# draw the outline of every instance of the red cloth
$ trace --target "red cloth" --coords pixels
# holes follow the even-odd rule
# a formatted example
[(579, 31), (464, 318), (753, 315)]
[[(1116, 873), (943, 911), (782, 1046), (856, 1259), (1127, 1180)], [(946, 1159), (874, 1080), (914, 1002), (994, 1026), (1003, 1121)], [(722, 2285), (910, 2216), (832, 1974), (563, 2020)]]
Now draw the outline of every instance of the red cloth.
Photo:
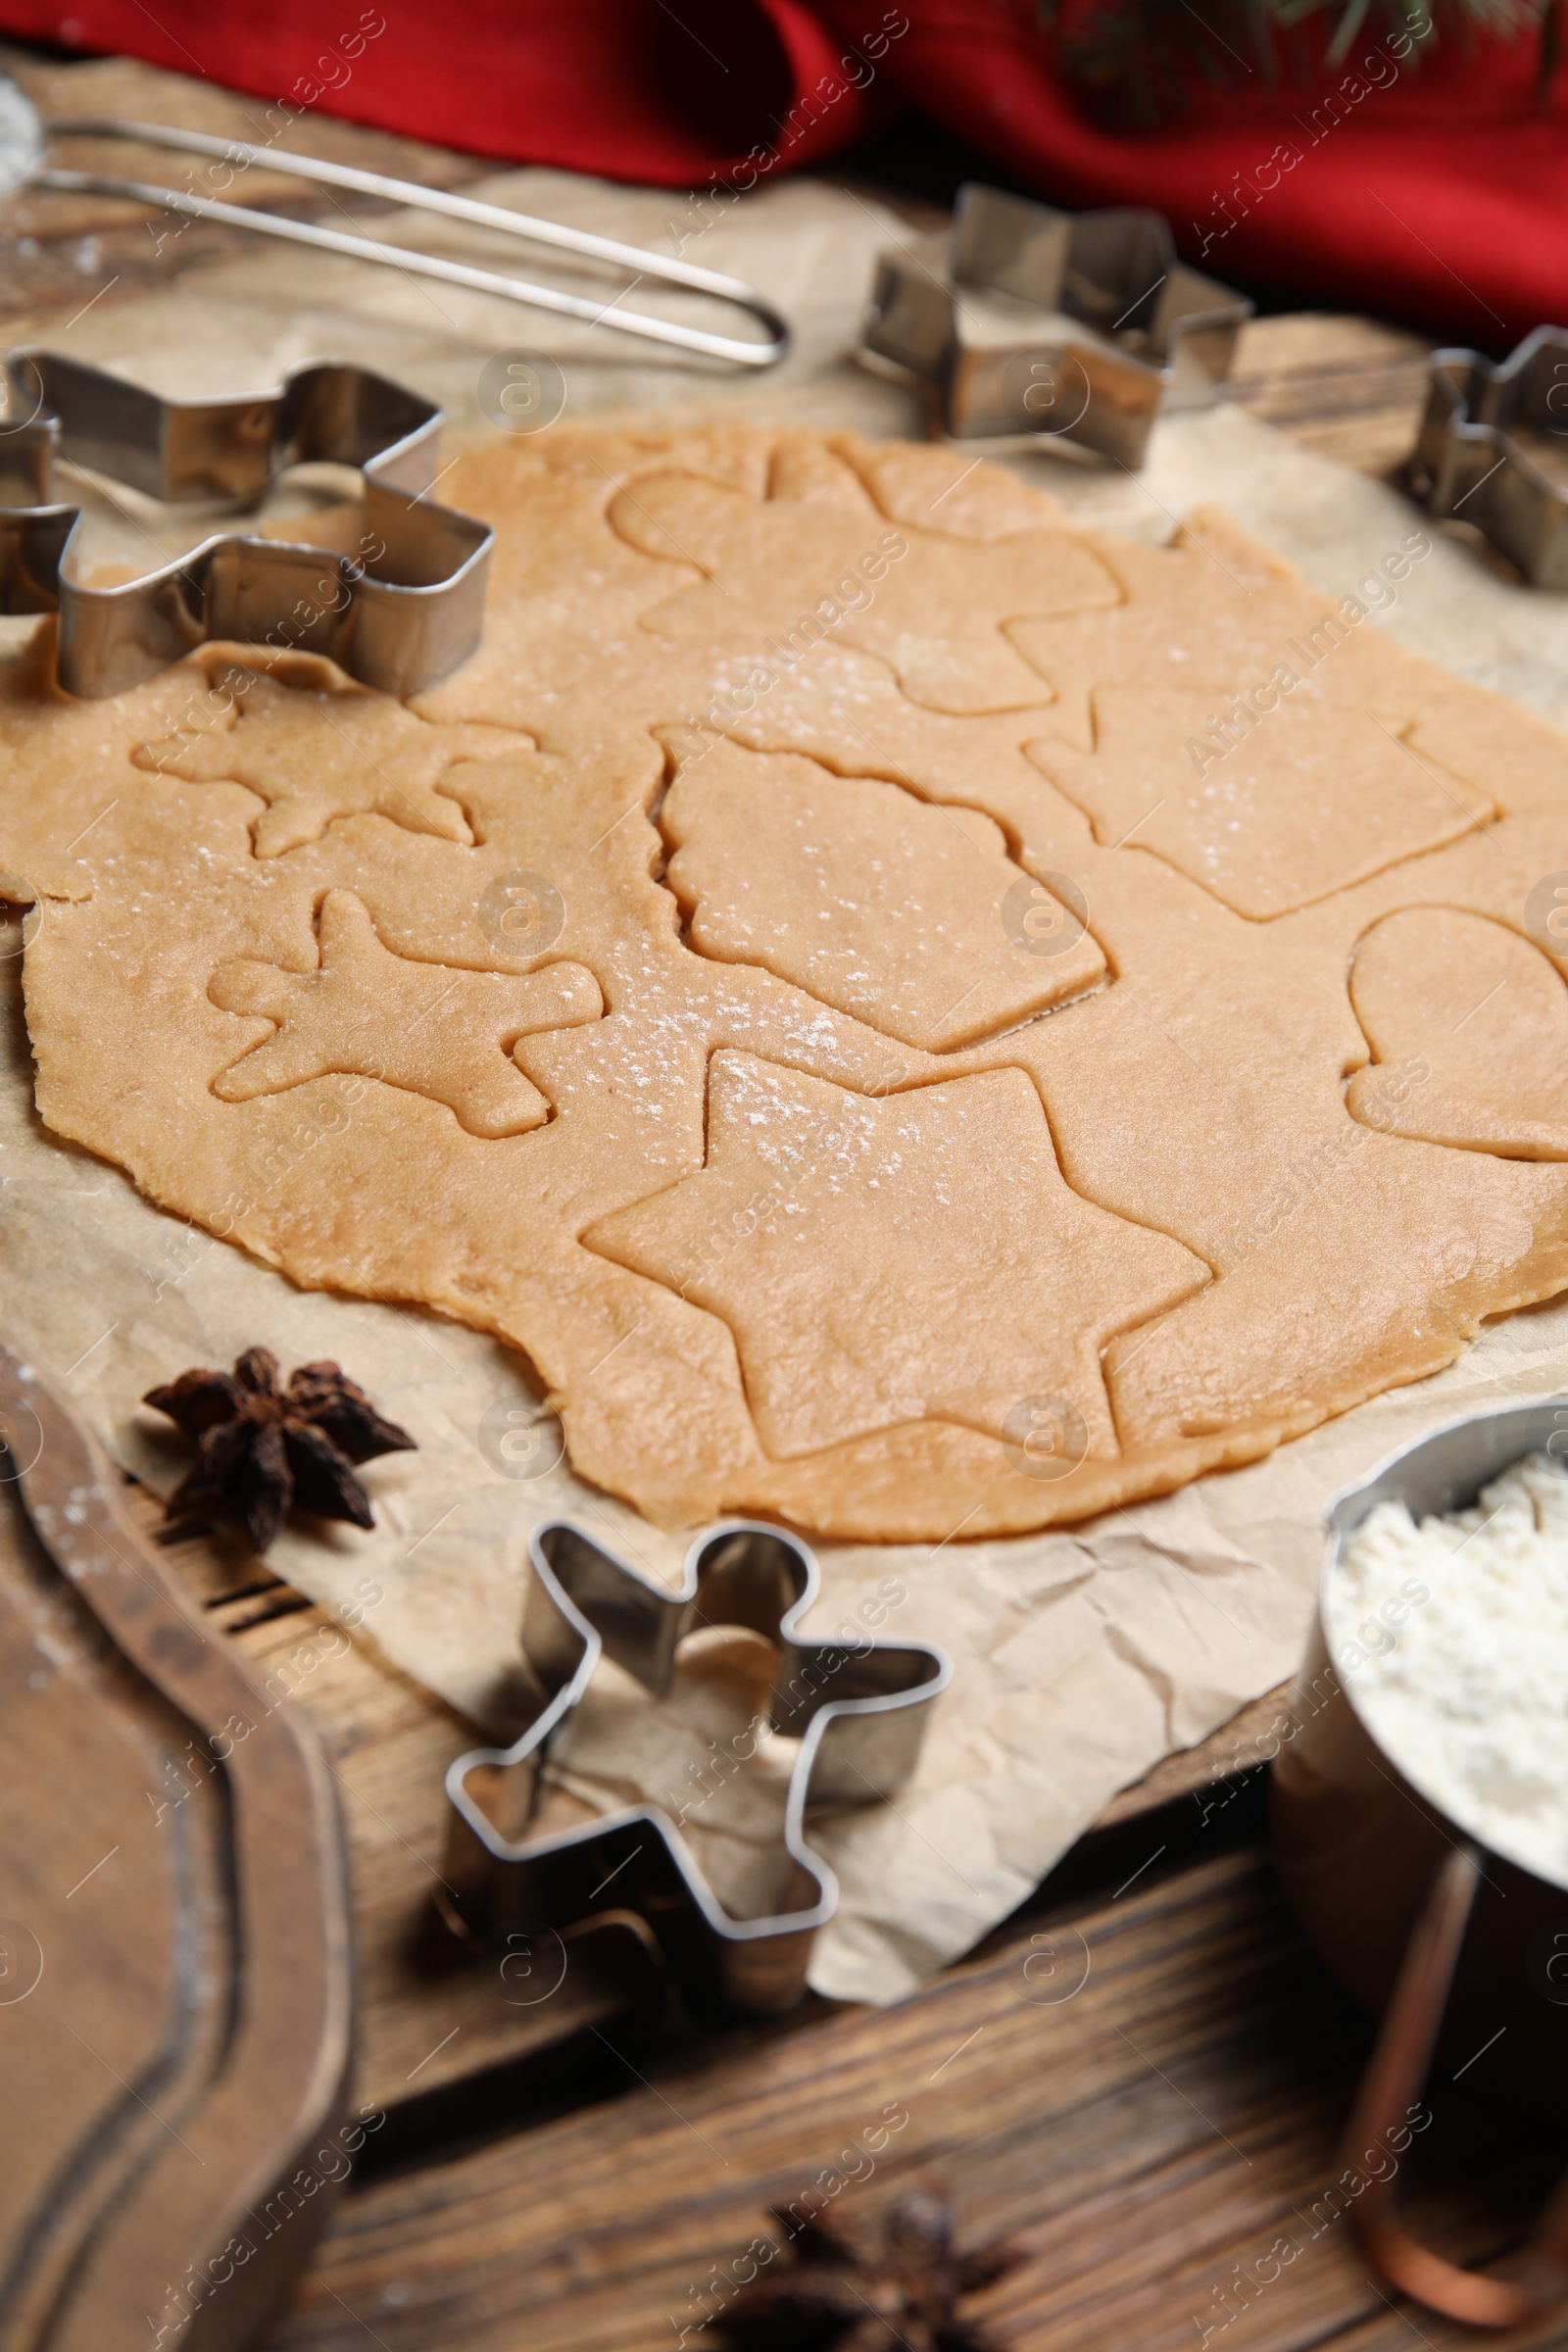
[[(90, 52), (122, 53), (239, 89), (281, 107), (315, 109), (472, 153), (683, 188), (746, 171), (770, 154), (780, 169), (807, 165), (862, 134), (868, 123), (867, 98), (839, 68), (844, 46), (827, 22), (803, 0), (161, 0), (150, 10), (135, 0), (0, 0), (0, 30)], [(831, 76), (843, 93), (830, 104), (808, 96)]]
[[(1342, 66), (1319, 74), (1307, 88), (1268, 93), (1256, 72), (1238, 88), (1196, 99), (1188, 113), (1153, 136), (1106, 132), (1064, 94), (1031, 0), (900, 0), (912, 29), (888, 50), (887, 72), (898, 86), (1047, 197), (1071, 205), (1151, 204), (1169, 215), (1183, 256), (1217, 275), (1287, 287), (1330, 306), (1397, 314), (1490, 346), (1506, 346), (1545, 319), (1568, 322), (1568, 113), (1536, 102), (1534, 43), (1467, 44), (1446, 30), (1415, 70), (1370, 17)], [(879, 0), (823, 0), (846, 36), (882, 15)]]
[(127, 53), (255, 93), (260, 140), (294, 111), (319, 110), (474, 152), (673, 186), (749, 188), (770, 173), (820, 162), (860, 136), (894, 91), (915, 102), (1050, 198), (1072, 205), (1150, 204), (1168, 213), (1184, 255), (1223, 277), (1269, 282), (1330, 305), (1397, 313), (1496, 347), (1568, 311), (1568, 117), (1536, 104), (1530, 42), (1469, 50), (1447, 33), (1418, 71), (1375, 25), (1306, 92), (1268, 93), (1257, 74), (1150, 136), (1106, 131), (1066, 93), (1031, 0), (473, 0), (441, 9), (431, 0), (346, 1), (331, 16), (314, 0), (161, 0), (155, 15), (136, 0), (0, 0), (0, 29), (75, 49)]

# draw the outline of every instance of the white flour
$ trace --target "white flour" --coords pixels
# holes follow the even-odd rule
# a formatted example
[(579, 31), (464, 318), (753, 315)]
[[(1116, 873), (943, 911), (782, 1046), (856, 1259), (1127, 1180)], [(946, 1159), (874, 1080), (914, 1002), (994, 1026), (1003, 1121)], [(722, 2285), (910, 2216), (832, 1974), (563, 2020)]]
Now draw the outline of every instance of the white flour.
[(1568, 1469), (1542, 1451), (1519, 1461), (1483, 1492), (1477, 1507), (1416, 1523), (1402, 1502), (1378, 1505), (1347, 1544), (1329, 1589), (1328, 1627), (1334, 1664), (1370, 1730), (1414, 1786), (1484, 1844), (1556, 1884), (1568, 1886)]

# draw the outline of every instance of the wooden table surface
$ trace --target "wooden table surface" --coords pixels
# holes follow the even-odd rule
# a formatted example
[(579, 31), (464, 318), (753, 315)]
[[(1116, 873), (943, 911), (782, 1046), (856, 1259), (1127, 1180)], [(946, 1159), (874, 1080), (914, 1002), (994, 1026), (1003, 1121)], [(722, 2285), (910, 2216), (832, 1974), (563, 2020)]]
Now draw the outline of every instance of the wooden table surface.
[[(693, 2017), (671, 2002), (636, 1944), (612, 1929), (577, 1941), (562, 1987), (533, 2007), (432, 1928), (429, 1897), (441, 1875), (445, 1765), (476, 1738), (472, 1725), (367, 1648), (345, 1646), (334, 1622), (225, 1539), (183, 1544), (168, 1554), (225, 1634), (311, 1713), (337, 1780), (350, 1846), (361, 1996), (357, 2098), (381, 2123), (291, 2305), (267, 2340), (271, 2352), (627, 2352), (676, 2341), (722, 2303), (727, 2268), (767, 2225), (766, 2208), (853, 2168), (836, 2212), (858, 2232), (916, 2175), (946, 2179), (963, 2242), (1008, 2236), (1023, 2259), (973, 2307), (988, 2313), (998, 2346), (1147, 2352), (1225, 2341), (1226, 2352), (1373, 2352), (1457, 2343), (1465, 2333), (1384, 2292), (1326, 2195), (1367, 2032), (1313, 1960), (1283, 1907), (1262, 1840), (1269, 1698), (1120, 1797), (1027, 1905), (972, 1957), (892, 2010), (868, 2013), (814, 2000), (768, 2025)], [(1304, 313), (1256, 320), (1243, 333), (1233, 396), (1307, 446), (1374, 474), (1406, 453), (1422, 402), (1427, 339), (1360, 318)], [(198, 224), (163, 251), (133, 209), (89, 198), (26, 199), (0, 289), (6, 342), (41, 337), (96, 301), (117, 301), (209, 261), (235, 232)], [(1512, 2246), (1549, 2172), (1551, 2150), (1487, 2135), (1484, 2062), (1463, 2085), (1428, 2085), (1436, 2121), (1412, 2169), (1412, 2208), (1423, 2225), (1478, 2258)], [(121, 64), (60, 69), (0, 49), (33, 84), (90, 75), (92, 111), (154, 114), (245, 136), (244, 107), (220, 92)], [(478, 163), (321, 120), (311, 126), (315, 151), (458, 187), (483, 174)], [(254, 178), (246, 198), (316, 218), (336, 204), (274, 175)], [(888, 2114), (906, 2117), (872, 2163), (844, 2154)], [(1568, 2321), (1494, 2340), (1518, 2347), (1568, 2343)]]

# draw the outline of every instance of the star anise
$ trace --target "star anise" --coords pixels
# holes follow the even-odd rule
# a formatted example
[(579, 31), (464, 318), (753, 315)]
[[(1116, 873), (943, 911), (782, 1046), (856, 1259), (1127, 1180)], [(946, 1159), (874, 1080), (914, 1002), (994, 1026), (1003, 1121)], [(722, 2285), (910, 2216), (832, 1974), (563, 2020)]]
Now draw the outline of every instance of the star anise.
[(953, 2250), (951, 2215), (946, 2200), (932, 2187), (918, 2187), (903, 2195), (885, 2215), (875, 2250), (863, 2253), (820, 2215), (801, 2224), (784, 2208), (771, 2209), (786, 2238), (772, 2265), (743, 2286), (710, 2324), (718, 2341), (736, 2352), (990, 2352), (984, 2328), (957, 2316), (957, 2301), (1002, 2278), (1021, 2257), (1000, 2244), (961, 2255)]
[(270, 1547), (290, 1506), (369, 1529), (374, 1522), (368, 1497), (353, 1466), (390, 1451), (415, 1448), (416, 1440), (379, 1414), (362, 1390), (329, 1360), (298, 1367), (283, 1390), (277, 1360), (267, 1348), (250, 1348), (236, 1359), (232, 1373), (196, 1367), (146, 1394), (143, 1401), (169, 1416), (198, 1446), (198, 1462), (165, 1506), (168, 1521), (227, 1508), (238, 1510), (255, 1552)]

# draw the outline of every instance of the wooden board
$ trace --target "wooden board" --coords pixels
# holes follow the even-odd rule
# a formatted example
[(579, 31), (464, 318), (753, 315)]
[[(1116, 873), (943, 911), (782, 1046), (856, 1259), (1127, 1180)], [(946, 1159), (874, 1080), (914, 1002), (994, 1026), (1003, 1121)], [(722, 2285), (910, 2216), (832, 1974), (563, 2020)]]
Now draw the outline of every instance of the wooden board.
[[(1191, 1868), (1165, 1884), (1044, 1922), (890, 2012), (845, 2014), (729, 2054), (722, 2046), (663, 2057), (616, 2034), (609, 2099), (601, 2067), (590, 2103), (445, 2162), (368, 2180), (344, 2206), (290, 2312), (267, 2339), (270, 2352), (351, 2352), (371, 2337), (391, 2352), (649, 2352), (718, 2309), (750, 2243), (768, 2232), (767, 2208), (828, 2191), (834, 2220), (862, 2232), (903, 2185), (932, 2170), (950, 2182), (962, 2244), (1007, 2236), (1025, 2259), (974, 2307), (991, 2314), (998, 2343), (1024, 2352), (1185, 2352), (1223, 2337), (1226, 2352), (1298, 2352), (1330, 2340), (1348, 2352), (1457, 2345), (1464, 2331), (1392, 2308), (1358, 2252), (1336, 2146), (1366, 2033), (1304, 1950), (1260, 1855), (1244, 1852)], [(1478, 2148), (1473, 2112), (1452, 2084), (1427, 2092), (1435, 2118), (1408, 2166), (1428, 2180), (1417, 2208), (1424, 2226), (1482, 2257), (1515, 2240), (1551, 2157), (1514, 2141)], [(1454, 2150), (1489, 2167), (1482, 2196), (1454, 2196), (1442, 2175)], [(1565, 2340), (1558, 2321), (1497, 2341), (1532, 2349)]]
[[(634, 1944), (619, 1936), (590, 1939), (564, 1998), (542, 2009), (516, 2000), (517, 1987), (479, 1968), (432, 1916), (431, 1893), (441, 1886), (448, 1809), (443, 1781), (448, 1764), (484, 1738), (476, 1726), (365, 1645), (352, 1643), (337, 1621), (268, 1572), (237, 1537), (184, 1541), (162, 1555), (202, 1605), (210, 1623), (228, 1637), (278, 1708), (307, 1719), (319, 1740), (345, 1825), (355, 1927), (357, 2003), (354, 2102), (381, 2112), (431, 2099), (537, 2052), (644, 2000), (656, 1986)], [(162, 1516), (152, 1496), (135, 1490), (128, 1504), (147, 1533), (157, 1530)]]
[(346, 1886), (331, 1787), (304, 1717), (275, 1710), (240, 1659), (182, 1598), (119, 1508), (120, 1480), (80, 1422), (19, 1358), (0, 1346), (0, 1778), (12, 1797), (0, 1815), (0, 2091), (8, 2157), (0, 2172), (0, 2342), (11, 2352), (93, 2352), (175, 2335), (198, 2352), (246, 2343), (304, 2263), (364, 2131), (347, 2115), (351, 2000)]
[[(431, 1919), (431, 1894), (440, 1884), (448, 1813), (442, 1781), (449, 1762), (483, 1737), (473, 1724), (365, 1646), (351, 1643), (336, 1621), (270, 1574), (237, 1540), (197, 1538), (163, 1554), (270, 1687), (310, 1714), (339, 1791), (348, 1843), (356, 1928), (358, 2006), (356, 2100), (392, 2111), (412, 2102), (451, 2103), (448, 2095), (574, 2038), (621, 2011), (642, 2009), (661, 1990), (637, 1944), (614, 1932), (583, 1940), (562, 1993), (540, 2008), (517, 2003), (516, 1987), (476, 1967)], [(1221, 1829), (1227, 1793), (1257, 1775), (1284, 1693), (1277, 1691), (1254, 1703), (1201, 1745), (1168, 1758), (1144, 1782), (1118, 1795), (1101, 1819), (1103, 1832), (1121, 1831), (1207, 1789), (1216, 1791), (1211, 1816)], [(1156, 1865), (1204, 1830), (1201, 1803), (1167, 1837), (1149, 1836), (1126, 1866)], [(148, 1533), (160, 1524), (153, 1498), (138, 1494), (131, 1504)], [(1117, 1871), (1128, 1847), (1105, 1838), (1103, 1874)]]
[(1317, 312), (1254, 318), (1241, 332), (1232, 381), (1232, 397), (1253, 414), (1285, 430), (1316, 452), (1370, 474), (1387, 474), (1408, 458), (1425, 407), (1431, 338), (1360, 318)]

